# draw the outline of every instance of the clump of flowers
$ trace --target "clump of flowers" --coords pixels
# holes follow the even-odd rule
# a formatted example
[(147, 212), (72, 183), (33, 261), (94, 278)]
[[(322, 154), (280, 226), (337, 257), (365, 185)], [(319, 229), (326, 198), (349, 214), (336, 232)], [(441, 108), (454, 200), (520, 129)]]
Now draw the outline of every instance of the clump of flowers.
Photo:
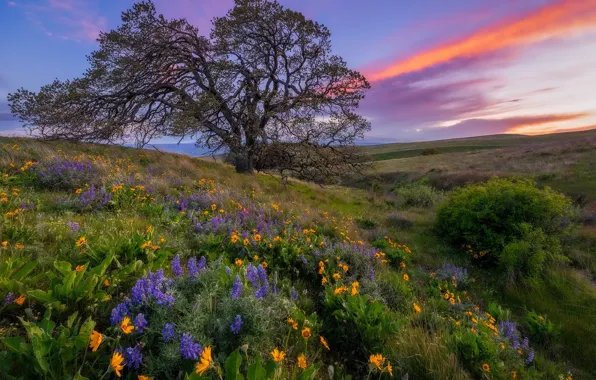
[(445, 264), (435, 272), (437, 279), (444, 281), (449, 281), (460, 286), (466, 286), (469, 280), (468, 276), (468, 272), (466, 268), (459, 267), (450, 263)]
[(99, 173), (96, 167), (90, 161), (82, 161), (64, 158), (55, 158), (43, 160), (36, 164), (29, 167), (28, 170), (33, 172), (37, 178), (37, 184), (41, 187), (54, 190), (74, 190), (82, 187), (88, 184), (93, 184), (99, 177)]

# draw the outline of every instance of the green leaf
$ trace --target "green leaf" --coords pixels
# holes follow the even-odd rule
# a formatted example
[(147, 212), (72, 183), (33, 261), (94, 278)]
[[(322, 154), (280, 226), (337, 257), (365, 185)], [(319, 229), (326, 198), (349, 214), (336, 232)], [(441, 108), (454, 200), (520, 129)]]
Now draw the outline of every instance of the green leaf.
[(266, 376), (267, 380), (268, 379), (274, 378), (277, 367), (277, 365), (274, 361), (270, 360), (269, 360), (265, 366)]
[(27, 292), (27, 294), (30, 298), (43, 303), (47, 303), (55, 301), (55, 300), (50, 293), (38, 289), (34, 290), (31, 290)]
[(67, 276), (68, 274), (72, 273), (72, 267), (70, 263), (62, 261), (54, 261), (54, 266), (63, 276)]
[(239, 369), (242, 362), (242, 358), (237, 349), (228, 357), (225, 363), (225, 380), (243, 380), (244, 378), (242, 374), (240, 374)]
[(35, 268), (38, 263), (38, 261), (36, 260), (32, 260), (34, 261), (31, 261), (26, 264), (13, 275), (12, 274), (11, 279), (16, 281), (20, 281), (24, 278)]
[(96, 324), (93, 320), (89, 317), (83, 324), (80, 329), (77, 337), (75, 340), (75, 346), (80, 349), (85, 348), (89, 343), (90, 337)]
[(256, 362), (250, 365), (249, 365), (247, 374), (248, 380), (256, 380), (265, 379), (266, 377), (266, 372), (262, 365), (262, 359), (260, 353), (256, 358)]
[(298, 376), (297, 380), (306, 380), (313, 379), (316, 372), (317, 372), (318, 368), (318, 366), (313, 365), (306, 369)]
[(15, 353), (19, 353), (24, 354), (26, 350), (26, 346), (22, 347), (25, 343), (25, 339), (22, 337), (7, 337), (0, 339), (0, 343), (1, 342), (11, 351)]
[(70, 329), (71, 329), (74, 323), (74, 322), (78, 315), (78, 311), (76, 311), (68, 317), (67, 323), (67, 327)]

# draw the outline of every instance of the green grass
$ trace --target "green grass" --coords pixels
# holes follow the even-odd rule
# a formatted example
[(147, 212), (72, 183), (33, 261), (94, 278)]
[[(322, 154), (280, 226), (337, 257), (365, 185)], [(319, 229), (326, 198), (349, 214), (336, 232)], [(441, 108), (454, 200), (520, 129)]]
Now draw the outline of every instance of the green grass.
[[(54, 260), (92, 267), (109, 255), (116, 257), (105, 277), (112, 284), (106, 289), (99, 287), (86, 298), (64, 302), (67, 312), (53, 312), (53, 323), (64, 327), (71, 312), (98, 322), (94, 328), (109, 336), (99, 354), (76, 351), (77, 363), (90, 378), (104, 371), (117, 338), (123, 347), (138, 338), (121, 336), (109, 323), (111, 310), (149, 269), (165, 268), (167, 275), (173, 255), (181, 255), (184, 264), (190, 256), (206, 256), (210, 265), (220, 260), (243, 279), (245, 266), (255, 255), (268, 262), (270, 274), (277, 270), (282, 291), (279, 299), (268, 299), (270, 308), (261, 308), (251, 294), (239, 304), (228, 303), (231, 284), (222, 267), (208, 272), (209, 281), (195, 288), (198, 310), (178, 305), (177, 320), (205, 343), (214, 344), (214, 360), (223, 367), (228, 354), (245, 343), (250, 345), (240, 370), (261, 354), (266, 361), (273, 347), (286, 349), (288, 357), (280, 367), (281, 378), (297, 378), (296, 356), (304, 350), (310, 364), (320, 366), (315, 378), (327, 379), (327, 368), (332, 364), (338, 380), (347, 372), (358, 378), (367, 378), (369, 354), (382, 353), (391, 361), (395, 378), (407, 375), (412, 379), (448, 379), (509, 378), (514, 369), (522, 379), (557, 379), (571, 370), (575, 379), (595, 378), (596, 318), (596, 236), (590, 226), (577, 232), (567, 244), (571, 262), (550, 268), (541, 287), (506, 290), (498, 276), (471, 263), (468, 256), (445, 244), (435, 234), (435, 204), (408, 208), (391, 192), (395, 181), (425, 183), (442, 191), (471, 178), (477, 180), (496, 174), (532, 176), (542, 185), (547, 185), (586, 200), (584, 206), (592, 207), (596, 190), (594, 143), (596, 133), (586, 133), (536, 137), (498, 136), (441, 142), (385, 145), (366, 149), (386, 159), (377, 162), (376, 177), (385, 187), (369, 192), (371, 178), (363, 179), (363, 188), (332, 186), (323, 188), (291, 179), (286, 189), (278, 178), (269, 174), (239, 175), (231, 166), (181, 155), (101, 145), (0, 138), (0, 176), (0, 190), (9, 193), (10, 207), (1, 204), (0, 241), (9, 241), (8, 249), (0, 250), (0, 264), (20, 259), (38, 263), (30, 282), (25, 279), (11, 289), (27, 295), (29, 311), (14, 305), (2, 310), (0, 339), (26, 336), (17, 317), (29, 318), (39, 325), (46, 309), (42, 301), (30, 302), (38, 290), (47, 291), (56, 273)], [(44, 190), (19, 169), (28, 161), (83, 154), (96, 161), (102, 183), (109, 187), (122, 182), (146, 186), (157, 199), (171, 199), (164, 208), (129, 198), (112, 209), (80, 210), (67, 202), (78, 198), (74, 191)], [(552, 346), (535, 344), (537, 363), (526, 369), (518, 356), (499, 353), (499, 341), (489, 332), (478, 332), (484, 345), (495, 352), (481, 359), (492, 367), (490, 376), (481, 369), (482, 362), (462, 354), (466, 335), (474, 327), (465, 310), (482, 319), (492, 301), (512, 310), (510, 318), (521, 323), (528, 310), (545, 314), (561, 329)], [(214, 233), (196, 232), (193, 217), (207, 224), (215, 213), (208, 204), (208, 216), (181, 214), (172, 204), (181, 194), (205, 193), (198, 184), (201, 179), (213, 179), (218, 209), (235, 210), (238, 202), (272, 217), (291, 234), (296, 229), (297, 237), (285, 239), (273, 251), (264, 241), (245, 253), (240, 243), (233, 244), (227, 231)], [(360, 305), (379, 302), (395, 324), (396, 333), (376, 334), (376, 324), (357, 310), (339, 309), (331, 312), (325, 307), (326, 291), (342, 284), (330, 278), (338, 256), (350, 264), (344, 281), (360, 280), (360, 292), (371, 299)], [(460, 307), (450, 307), (435, 285), (430, 274), (446, 263), (467, 267), (475, 281), (465, 289), (450, 288), (465, 300)], [(162, 348), (160, 336), (149, 335), (144, 350), (151, 365), (142, 374), (159, 376), (159, 370), (178, 362), (179, 347)], [(360, 333), (383, 339), (373, 350), (370, 338), (343, 344), (345, 337), (326, 336), (333, 349), (328, 352), (317, 345), (318, 336), (334, 330), (327, 325), (337, 314)], [(343, 244), (381, 251), (401, 259), (383, 264), (374, 261), (374, 280), (369, 280), (369, 259)], [(232, 341), (228, 333), (230, 318), (239, 313), (246, 315), (247, 341)], [(285, 321), (290, 316), (312, 326), (313, 336), (307, 346)], [(328, 260), (330, 288), (322, 287), (315, 253), (319, 249)], [(12, 220), (3, 214), (24, 201), (33, 201), (37, 207)], [(151, 239), (154, 245), (163, 238), (160, 248), (149, 253), (140, 245)], [(423, 149), (437, 146), (443, 153), (436, 156), (420, 156)], [(300, 299), (294, 304), (286, 298), (292, 285), (299, 291)], [(55, 363), (65, 363), (67, 350), (60, 353), (53, 347)], [(74, 244), (83, 235), (89, 250), (82, 253)], [(34, 356), (20, 356), (17, 361), (33, 363), (25, 369), (37, 367)], [(169, 321), (170, 314), (153, 315), (150, 323)], [(411, 222), (397, 225), (389, 217), (398, 214)], [(73, 234), (66, 222), (79, 222), (82, 230)], [(339, 251), (327, 251), (318, 244), (323, 239)], [(0, 266), (0, 297), (7, 290)], [(193, 363), (187, 362), (178, 369), (188, 372)], [(127, 368), (124, 375), (135, 379), (137, 374)], [(302, 267), (301, 254), (307, 257), (309, 268)], [(247, 318), (252, 308), (260, 320)], [(317, 230), (307, 239), (304, 228)], [(345, 309), (349, 295), (338, 304)], [(251, 236), (257, 222), (245, 231)], [(19, 188), (19, 196), (12, 196), (12, 188)], [(6, 364), (4, 353), (0, 353), (0, 364)], [(241, 266), (234, 265), (237, 258), (245, 260)], [(414, 303), (422, 308), (419, 314), (413, 309)], [(390, 378), (375, 372), (373, 378)], [(253, 289), (245, 282), (247, 294)], [(215, 379), (215, 371), (206, 374)], [(14, 244), (23, 243), (21, 251)]]

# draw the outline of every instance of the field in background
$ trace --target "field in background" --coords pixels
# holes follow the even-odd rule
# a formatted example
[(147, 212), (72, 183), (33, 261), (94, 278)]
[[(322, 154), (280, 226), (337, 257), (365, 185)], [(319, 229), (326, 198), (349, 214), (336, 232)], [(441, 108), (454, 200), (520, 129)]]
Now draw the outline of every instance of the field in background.
[[(569, 195), (596, 212), (596, 130), (562, 133), (538, 136), (504, 135), (416, 143), (390, 144), (362, 148), (377, 161), (369, 177), (351, 183), (360, 187), (367, 187), (374, 179), (387, 189), (401, 182), (424, 181), (437, 188), (445, 190), (471, 182), (484, 181), (493, 176), (509, 177), (513, 176), (532, 177), (541, 185), (548, 185)], [(422, 155), (424, 149), (437, 149), (441, 154)]]

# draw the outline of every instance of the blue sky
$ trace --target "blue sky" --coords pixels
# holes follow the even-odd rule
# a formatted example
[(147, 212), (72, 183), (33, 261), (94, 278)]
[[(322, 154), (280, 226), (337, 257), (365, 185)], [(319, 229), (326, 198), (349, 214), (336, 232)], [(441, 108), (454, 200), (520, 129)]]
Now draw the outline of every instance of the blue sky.
[[(414, 1), (392, 0), (281, 0), (282, 4), (325, 24), (331, 30), (334, 51), (345, 58), (350, 66), (362, 71), (371, 82), (372, 88), (361, 107), (361, 113), (372, 121), (373, 128), (368, 137), (379, 140), (413, 141), (509, 132), (532, 134), (596, 127), (596, 108), (592, 86), (596, 79), (596, 0), (505, 0), (496, 2), (485, 0), (426, 0)], [(95, 40), (100, 31), (116, 27), (120, 21), (120, 13), (133, 3), (127, 0), (17, 0), (0, 2), (0, 106), (0, 135), (23, 134), (19, 124), (9, 114), (5, 96), (20, 87), (35, 90), (54, 79), (68, 79), (82, 74), (87, 66), (85, 56), (97, 47)], [(230, 0), (155, 0), (158, 10), (168, 17), (186, 17), (206, 34), (212, 17), (223, 15), (234, 3)]]

